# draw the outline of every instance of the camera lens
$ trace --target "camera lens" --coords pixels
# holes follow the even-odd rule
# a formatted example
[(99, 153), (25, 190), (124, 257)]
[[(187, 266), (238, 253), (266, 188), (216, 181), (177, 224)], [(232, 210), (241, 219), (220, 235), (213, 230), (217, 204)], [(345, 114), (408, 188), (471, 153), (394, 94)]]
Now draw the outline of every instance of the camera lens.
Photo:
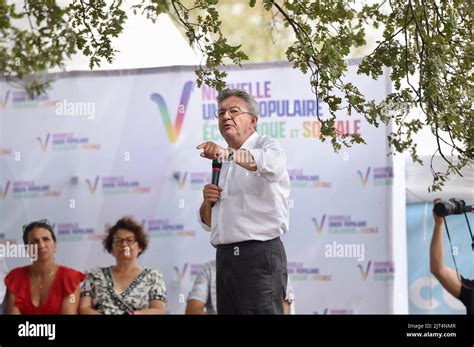
[(442, 217), (455, 214), (461, 214), (465, 212), (465, 203), (463, 200), (453, 199), (448, 200), (450, 201), (445, 201), (439, 202), (434, 205), (433, 211), (437, 216)]

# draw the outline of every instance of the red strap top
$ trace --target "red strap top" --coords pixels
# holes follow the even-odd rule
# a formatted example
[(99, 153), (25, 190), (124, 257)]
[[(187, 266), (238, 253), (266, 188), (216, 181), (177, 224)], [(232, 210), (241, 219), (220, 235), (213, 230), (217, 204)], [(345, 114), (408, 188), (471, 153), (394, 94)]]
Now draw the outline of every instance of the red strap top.
[(49, 289), (47, 296), (42, 304), (38, 307), (33, 304), (31, 298), (31, 287), (29, 266), (13, 269), (5, 278), (5, 283), (9, 291), (15, 295), (15, 306), (18, 307), (22, 314), (61, 314), (62, 303), (63, 299), (73, 293), (77, 287), (85, 278), (84, 274), (73, 269), (62, 266), (59, 266), (58, 270)]

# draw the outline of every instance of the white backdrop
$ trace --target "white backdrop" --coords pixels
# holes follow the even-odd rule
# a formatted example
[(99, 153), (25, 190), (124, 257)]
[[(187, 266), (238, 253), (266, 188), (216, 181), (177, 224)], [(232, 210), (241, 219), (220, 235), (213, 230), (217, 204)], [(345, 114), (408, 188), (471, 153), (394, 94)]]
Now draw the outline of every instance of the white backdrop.
[[(141, 265), (157, 268), (163, 273), (167, 284), (169, 313), (183, 313), (186, 297), (202, 264), (215, 256), (208, 233), (200, 229), (196, 219), (196, 212), (201, 202), (203, 185), (210, 180), (210, 162), (200, 157), (196, 146), (205, 141), (223, 142), (212, 114), (215, 107), (215, 90), (195, 87), (193, 67), (175, 67), (157, 69), (53, 74), (55, 81), (48, 93), (32, 101), (25, 98), (26, 93), (0, 81), (0, 194), (1, 242), (21, 241), (21, 226), (32, 220), (47, 218), (53, 223), (58, 237), (57, 262), (84, 271), (94, 267), (111, 265), (114, 259), (102, 249), (101, 241), (107, 223), (111, 224), (124, 215), (132, 215), (144, 224), (151, 237), (149, 248), (140, 259)], [(249, 65), (237, 70), (230, 69), (228, 83), (251, 92), (260, 104), (259, 133), (274, 136), (288, 153), (288, 168), (292, 182), (290, 201), (290, 232), (282, 238), (287, 251), (289, 272), (295, 291), (297, 313), (343, 314), (407, 312), (405, 234), (403, 172), (388, 154), (387, 127), (374, 128), (357, 115), (349, 117), (341, 113), (336, 126), (342, 132), (361, 134), (368, 143), (334, 153), (330, 144), (319, 141), (317, 114), (327, 118), (327, 106), (315, 100), (309, 86), (309, 78), (284, 63)], [(376, 82), (356, 75), (355, 61), (346, 78), (373, 99), (380, 100), (390, 91), (387, 72)], [(356, 246), (364, 254), (336, 253), (344, 245)], [(27, 263), (26, 259), (6, 258), (8, 269)]]

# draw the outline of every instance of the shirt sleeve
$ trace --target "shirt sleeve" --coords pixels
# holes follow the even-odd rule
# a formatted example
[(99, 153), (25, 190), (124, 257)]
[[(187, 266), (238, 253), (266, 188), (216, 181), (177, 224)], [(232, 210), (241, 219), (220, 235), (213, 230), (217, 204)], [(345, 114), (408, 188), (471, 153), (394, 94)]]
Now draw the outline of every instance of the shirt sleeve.
[(197, 213), (197, 217), (198, 221), (202, 228), (206, 231), (211, 231), (211, 229), (208, 225), (203, 222), (201, 217), (199, 209), (198, 209)]
[(462, 283), (461, 290), (459, 297), (458, 297), (461, 302), (468, 308), (470, 308), (473, 303), (472, 301), (473, 299), (474, 281), (471, 281), (467, 280), (461, 276)]
[(286, 294), (285, 301), (286, 301), (290, 304), (293, 303), (295, 298), (292, 283), (290, 280), (290, 279), (289, 275), (288, 278), (286, 290)]
[(87, 296), (94, 297), (96, 296), (95, 289), (94, 279), (94, 275), (93, 272), (89, 272), (86, 276), (85, 280), (82, 282), (80, 292), (81, 297)]
[(21, 309), (24, 303), (25, 299), (27, 295), (26, 291), (27, 287), (26, 277), (28, 272), (23, 268), (16, 268), (11, 270), (8, 275), (4, 278), (4, 282), (9, 292), (15, 295), (15, 306)]
[(274, 139), (266, 136), (262, 138), (263, 143), (261, 148), (246, 149), (252, 154), (257, 167), (256, 174), (267, 178), (271, 180), (277, 180), (281, 179), (283, 175), (287, 174), (286, 163), (287, 157), (281, 145)]
[(210, 265), (208, 262), (198, 274), (195, 281), (192, 289), (188, 296), (188, 300), (192, 299), (197, 300), (206, 304), (210, 296), (211, 274), (210, 269)]
[(85, 276), (84, 274), (78, 271), (71, 269), (65, 268), (64, 273), (64, 275), (62, 279), (63, 283), (63, 298), (64, 298), (75, 292), (80, 283), (84, 280)]
[(152, 274), (152, 284), (151, 288), (149, 292), (149, 300), (160, 300), (164, 302), (167, 302), (167, 298), (166, 287), (165, 282), (163, 276), (159, 271), (153, 269)]

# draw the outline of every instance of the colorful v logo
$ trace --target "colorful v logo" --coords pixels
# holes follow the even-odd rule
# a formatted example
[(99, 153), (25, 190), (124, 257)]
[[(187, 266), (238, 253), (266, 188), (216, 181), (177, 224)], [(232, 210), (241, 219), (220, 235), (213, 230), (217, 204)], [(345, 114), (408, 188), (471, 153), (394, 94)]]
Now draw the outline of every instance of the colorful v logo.
[(319, 224), (316, 218), (312, 218), (313, 221), (315, 225), (316, 229), (316, 233), (319, 234), (322, 232), (324, 225), (326, 217), (326, 214), (324, 214), (321, 220), (321, 223)]
[(96, 176), (94, 183), (94, 184), (88, 179), (86, 179), (86, 181), (88, 185), (89, 189), (91, 193), (91, 194), (95, 194), (96, 190), (97, 190), (98, 184), (100, 177), (101, 176)]
[(365, 177), (363, 175), (361, 171), (359, 170), (357, 171), (360, 177), (362, 185), (365, 187), (367, 184), (371, 169), (369, 166), (366, 172)]
[(368, 277), (369, 272), (371, 264), (371, 261), (369, 261), (365, 270), (365, 272), (361, 264), (358, 264), (359, 269), (360, 269), (363, 280), (366, 281)]
[(171, 143), (175, 143), (178, 139), (181, 129), (191, 92), (193, 87), (193, 81), (189, 81), (184, 84), (180, 102), (178, 106), (176, 120), (173, 128), (170, 118), (170, 114), (165, 101), (163, 97), (159, 94), (155, 93), (151, 95), (151, 100), (155, 102), (158, 106), (161, 114), (168, 137), (168, 138)]
[(6, 93), (6, 94), (3, 101), (0, 104), (0, 106), (3, 110), (6, 106), (9, 98), (10, 91), (9, 89)]
[(181, 272), (178, 267), (179, 266), (174, 266), (174, 269), (176, 273), (178, 283), (181, 285), (185, 275), (188, 265), (188, 263), (185, 263)]
[(0, 189), (0, 197), (3, 199), (5, 199), (7, 195), (9, 188), (11, 182), (9, 181), (7, 181), (7, 182), (4, 189)]
[(47, 149), (48, 144), (50, 136), (50, 134), (48, 133), (44, 142), (43, 142), (41, 137), (37, 137), (37, 139), (40, 144), (42, 151), (46, 151)]
[(181, 173), (179, 172), (175, 172), (174, 177), (178, 183), (179, 189), (182, 190), (184, 189), (185, 181), (186, 183), (187, 173), (189, 172), (185, 171), (183, 177), (181, 177)]

